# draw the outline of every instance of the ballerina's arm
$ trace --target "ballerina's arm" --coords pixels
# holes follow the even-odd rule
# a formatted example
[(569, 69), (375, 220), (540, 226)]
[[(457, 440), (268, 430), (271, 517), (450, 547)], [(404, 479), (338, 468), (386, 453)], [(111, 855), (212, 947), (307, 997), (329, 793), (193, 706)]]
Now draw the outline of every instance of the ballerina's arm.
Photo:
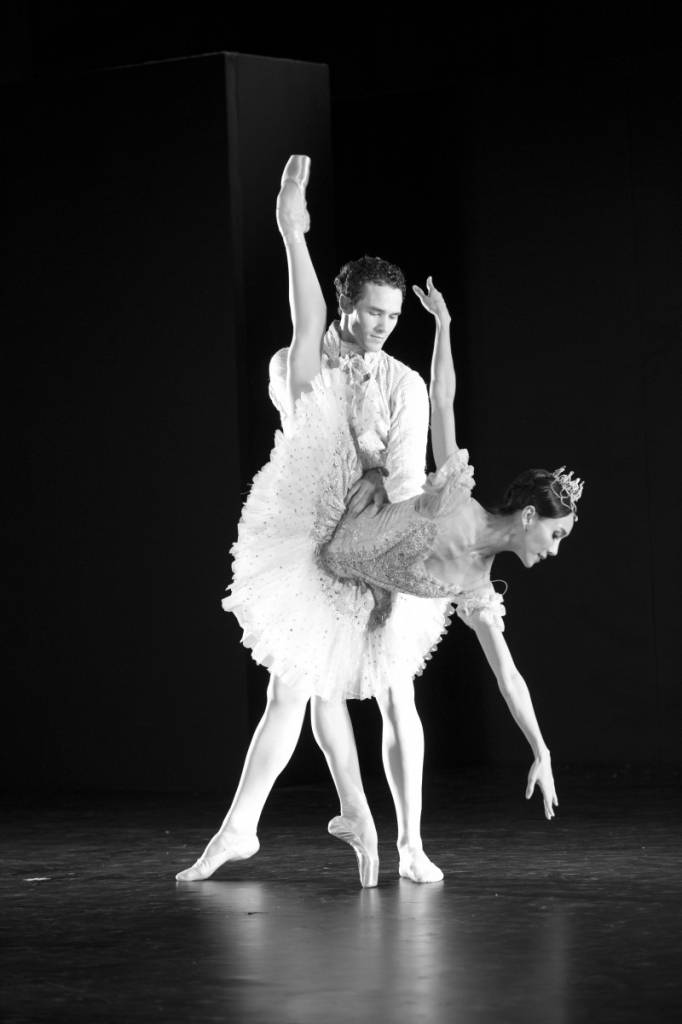
[(454, 414), (454, 402), (456, 387), (456, 380), (451, 348), (450, 333), (450, 315), (443, 296), (434, 286), (432, 278), (427, 277), (427, 293), (417, 286), (413, 286), (413, 290), (423, 305), (435, 318), (436, 328), (431, 366), (431, 377), (429, 391), (431, 406), (431, 444), (437, 470), (457, 449)]
[(527, 685), (515, 665), (501, 630), (481, 620), (478, 615), (473, 615), (471, 623), (488, 662), (495, 676), (501, 693), (516, 723), (521, 730), (533, 751), (534, 761), (529, 772), (525, 798), (530, 798), (537, 783), (542, 793), (545, 815), (548, 820), (554, 817), (554, 808), (558, 803), (552, 772), (550, 752), (544, 741), (535, 714)]

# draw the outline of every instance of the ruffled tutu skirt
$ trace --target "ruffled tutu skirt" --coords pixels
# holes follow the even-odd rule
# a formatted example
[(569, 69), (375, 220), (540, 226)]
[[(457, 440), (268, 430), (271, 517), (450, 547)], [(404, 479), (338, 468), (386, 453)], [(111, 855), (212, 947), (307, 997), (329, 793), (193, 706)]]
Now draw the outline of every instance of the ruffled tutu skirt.
[(363, 472), (349, 424), (349, 389), (342, 369), (323, 369), (310, 390), (301, 397), (284, 433), (277, 431), (270, 459), (254, 479), (240, 519), (237, 542), (232, 546), (233, 580), (222, 608), (235, 614), (243, 630), (242, 641), (256, 661), (297, 691), (327, 699), (374, 697), (420, 673), (449, 624), (451, 602), (396, 593), (388, 619), (379, 627), (370, 622), (375, 599), (363, 583), (335, 579), (319, 562), (319, 549), (330, 539), (345, 510), (346, 493)]

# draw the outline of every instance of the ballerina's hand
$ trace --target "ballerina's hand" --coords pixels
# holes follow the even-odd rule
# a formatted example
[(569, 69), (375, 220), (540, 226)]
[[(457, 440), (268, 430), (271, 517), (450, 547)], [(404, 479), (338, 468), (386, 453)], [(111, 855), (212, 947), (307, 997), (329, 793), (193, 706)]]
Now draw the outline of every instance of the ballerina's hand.
[(542, 794), (546, 819), (551, 820), (554, 816), (554, 807), (559, 805), (552, 773), (550, 756), (538, 756), (533, 763), (529, 772), (526, 793), (526, 799), (530, 799), (537, 784)]
[(444, 317), (449, 318), (449, 312), (443, 295), (434, 286), (432, 276), (427, 277), (427, 294), (418, 285), (413, 285), (413, 291), (417, 296), (426, 310), (440, 320)]

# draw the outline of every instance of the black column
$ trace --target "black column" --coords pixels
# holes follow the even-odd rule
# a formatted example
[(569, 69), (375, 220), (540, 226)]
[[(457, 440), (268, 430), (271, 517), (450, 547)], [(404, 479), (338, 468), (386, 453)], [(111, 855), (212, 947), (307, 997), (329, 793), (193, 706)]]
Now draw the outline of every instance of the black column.
[(6, 711), (13, 724), (4, 753), (6, 786), (150, 789), (234, 785), (248, 740), (246, 662), (236, 623), (220, 609), (242, 498), (257, 462), (264, 460), (276, 418), (267, 405), (267, 357), (288, 339), (285, 265), (274, 223), (274, 200), (282, 165), (291, 150), (313, 151), (321, 177), (330, 187), (327, 76), (324, 66), (215, 54), (12, 88), (5, 94), (6, 166), (11, 204), (8, 353), (5, 360), (4, 431), (8, 480), (5, 580)]

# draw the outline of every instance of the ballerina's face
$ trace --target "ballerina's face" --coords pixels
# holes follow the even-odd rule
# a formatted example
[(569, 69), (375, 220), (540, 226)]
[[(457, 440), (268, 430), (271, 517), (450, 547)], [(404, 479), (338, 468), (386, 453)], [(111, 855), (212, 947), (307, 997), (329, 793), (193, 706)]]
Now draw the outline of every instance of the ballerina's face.
[(343, 321), (342, 326), (356, 344), (365, 352), (379, 352), (396, 326), (401, 311), (403, 298), (401, 290), (389, 285), (366, 282), (361, 296), (354, 305), (347, 301), (348, 310), (345, 309), (345, 302), (342, 298)]
[(534, 508), (530, 507), (523, 510), (521, 518), (523, 526), (519, 556), (526, 567), (532, 567), (548, 557), (557, 555), (561, 541), (570, 534), (574, 525), (574, 517), (572, 513), (560, 518), (547, 518), (538, 516)]

